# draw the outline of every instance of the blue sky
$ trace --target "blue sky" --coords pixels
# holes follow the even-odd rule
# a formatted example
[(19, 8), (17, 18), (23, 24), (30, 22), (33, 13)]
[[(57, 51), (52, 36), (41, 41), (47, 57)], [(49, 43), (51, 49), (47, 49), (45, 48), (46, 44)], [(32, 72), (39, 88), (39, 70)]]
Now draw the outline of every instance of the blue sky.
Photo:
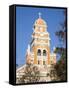
[(51, 43), (50, 47), (51, 51), (52, 52), (54, 45), (55, 47), (59, 45), (59, 41), (56, 35), (55, 34), (56, 30), (57, 32), (59, 28), (59, 23), (63, 22), (64, 21), (64, 17), (63, 12), (64, 9), (47, 8), (38, 8), (32, 7), (34, 8), (28, 7), (21, 7), (17, 6), (16, 9), (16, 63), (19, 65), (25, 64), (26, 61), (25, 58), (27, 47), (31, 40), (31, 36), (33, 32), (33, 25), (36, 19), (38, 19), (39, 15), (37, 14), (40, 12), (42, 13), (41, 17), (43, 17), (41, 18), (45, 20), (48, 26), (48, 30), (46, 30), (50, 33)]

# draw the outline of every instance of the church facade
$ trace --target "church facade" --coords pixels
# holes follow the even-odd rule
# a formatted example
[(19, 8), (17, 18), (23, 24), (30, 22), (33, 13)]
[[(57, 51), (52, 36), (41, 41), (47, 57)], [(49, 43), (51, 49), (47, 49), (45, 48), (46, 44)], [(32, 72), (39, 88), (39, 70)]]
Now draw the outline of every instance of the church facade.
[(43, 65), (48, 65), (56, 63), (56, 54), (55, 53), (51, 53), (50, 50), (50, 42), (51, 40), (49, 32), (47, 30), (48, 26), (46, 22), (41, 18), (41, 14), (39, 12), (39, 17), (38, 18), (35, 22), (33, 26), (33, 30), (32, 39), (31, 43), (28, 45), (28, 47), (26, 55), (26, 63), (30, 64)]

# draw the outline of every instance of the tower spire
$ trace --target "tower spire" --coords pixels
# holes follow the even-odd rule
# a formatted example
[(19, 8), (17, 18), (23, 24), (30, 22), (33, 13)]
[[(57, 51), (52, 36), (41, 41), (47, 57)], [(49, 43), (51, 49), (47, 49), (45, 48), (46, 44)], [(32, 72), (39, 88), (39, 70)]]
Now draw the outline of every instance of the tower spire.
[(41, 14), (42, 16), (41, 12), (37, 13), (39, 14), (39, 18), (41, 18)]
[(27, 53), (30, 54), (30, 45), (28, 43), (28, 46)]

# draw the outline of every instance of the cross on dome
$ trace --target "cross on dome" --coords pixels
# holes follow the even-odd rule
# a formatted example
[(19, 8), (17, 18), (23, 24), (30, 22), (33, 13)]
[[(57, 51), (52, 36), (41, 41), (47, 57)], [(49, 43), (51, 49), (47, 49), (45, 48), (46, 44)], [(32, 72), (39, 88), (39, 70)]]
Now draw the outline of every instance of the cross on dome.
[(41, 18), (41, 14), (42, 16), (41, 12), (37, 13), (39, 14), (39, 18)]

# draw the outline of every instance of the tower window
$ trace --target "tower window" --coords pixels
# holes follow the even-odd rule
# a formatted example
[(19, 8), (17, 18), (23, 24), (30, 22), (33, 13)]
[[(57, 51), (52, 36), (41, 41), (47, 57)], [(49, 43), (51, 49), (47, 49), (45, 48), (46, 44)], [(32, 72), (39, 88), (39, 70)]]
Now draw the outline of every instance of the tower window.
[(45, 61), (43, 61), (43, 65), (45, 65)]
[(43, 56), (46, 56), (46, 50), (43, 50)]
[(38, 64), (40, 64), (40, 61), (38, 59)]
[(41, 51), (42, 50), (38, 49), (37, 54), (39, 56), (41, 56)]

